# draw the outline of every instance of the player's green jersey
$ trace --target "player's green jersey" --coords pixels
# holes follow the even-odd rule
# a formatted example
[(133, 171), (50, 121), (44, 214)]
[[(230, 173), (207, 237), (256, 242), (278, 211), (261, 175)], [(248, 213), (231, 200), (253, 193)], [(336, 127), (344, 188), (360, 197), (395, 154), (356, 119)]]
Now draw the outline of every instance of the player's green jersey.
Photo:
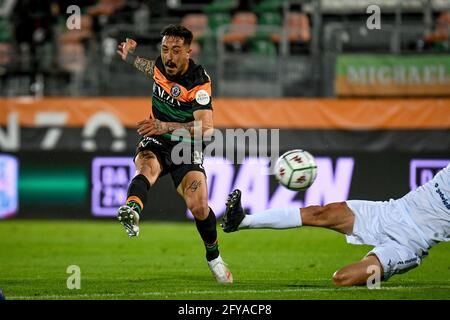
[[(189, 59), (189, 66), (186, 73), (176, 78), (172, 78), (167, 75), (164, 68), (161, 57), (157, 57), (153, 72), (153, 77), (154, 81), (152, 97), (152, 113), (155, 118), (165, 122), (175, 122), (184, 123), (194, 121), (193, 113), (197, 110), (212, 110), (211, 97), (211, 81), (209, 77), (202, 66), (195, 64), (193, 60)], [(171, 135), (163, 135), (169, 138)]]

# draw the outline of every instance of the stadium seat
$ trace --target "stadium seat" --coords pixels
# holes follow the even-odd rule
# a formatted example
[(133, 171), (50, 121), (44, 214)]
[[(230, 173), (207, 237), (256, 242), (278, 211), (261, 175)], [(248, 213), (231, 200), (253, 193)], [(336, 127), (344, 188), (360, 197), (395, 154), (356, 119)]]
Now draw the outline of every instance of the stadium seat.
[(435, 28), (433, 32), (425, 37), (425, 41), (429, 43), (436, 43), (449, 40), (450, 30), (450, 12), (442, 12), (437, 19)]
[(5, 19), (0, 18), (0, 42), (7, 42), (11, 40), (12, 38), (12, 34), (11, 27), (8, 21), (4, 20)]
[(229, 14), (220, 13), (216, 13), (208, 16), (208, 27), (207, 31), (204, 36), (197, 39), (202, 46), (202, 49), (206, 49), (207, 51), (211, 53), (215, 52), (217, 36), (218, 29), (223, 26), (230, 24), (231, 18)]
[(237, 8), (239, 5), (239, 0), (214, 0), (211, 4), (207, 5), (203, 8), (203, 10), (206, 14), (225, 13), (230, 11), (233, 9)]
[(191, 13), (193, 14), (188, 14), (183, 17), (181, 23), (184, 26), (191, 30), (195, 39), (198, 39), (204, 36), (207, 30), (208, 26), (208, 18), (205, 14), (201, 13)]
[[(309, 42), (310, 38), (311, 38), (310, 27), (308, 16), (304, 13), (300, 12), (289, 12), (287, 16), (284, 21), (283, 28), (283, 32), (287, 32), (287, 37), (289, 42), (293, 43), (294, 42)], [(273, 34), (271, 39), (275, 42), (281, 42), (281, 35), (277, 34)]]
[(12, 59), (13, 53), (13, 49), (10, 43), (0, 43), (0, 66), (5, 66), (5, 67), (9, 65)]
[(109, 16), (111, 15), (117, 10), (121, 8), (126, 4), (126, 0), (100, 0), (96, 5), (92, 6), (87, 10), (88, 14), (94, 16), (105, 15)]
[(251, 12), (238, 12), (233, 16), (230, 27), (228, 31), (224, 36), (223, 41), (228, 44), (233, 43), (244, 43), (247, 39), (255, 34), (257, 22), (257, 18), (255, 13)]
[(283, 3), (289, 1), (287, 0), (263, 0), (255, 7), (255, 11), (259, 13), (268, 12), (274, 12), (278, 10), (282, 7)]
[(201, 51), (201, 47), (199, 43), (199, 42), (194, 40), (191, 44), (192, 45), (190, 47), (192, 51), (191, 52), (190, 57), (195, 60), (199, 57)]
[(276, 56), (277, 54), (277, 50), (276, 45), (269, 39), (260, 37), (256, 37), (252, 39), (251, 44), (251, 52), (254, 54), (270, 56)]
[(264, 12), (259, 15), (258, 23), (259, 25), (270, 26), (281, 26), (283, 21), (282, 16), (279, 12)]
[(282, 16), (279, 12), (264, 12), (259, 15), (257, 33), (256, 37), (262, 38), (266, 38), (263, 40), (270, 40), (273, 34), (280, 32), (276, 30), (281, 29), (283, 21)]
[(208, 25), (210, 29), (210, 30), (214, 35), (217, 30), (217, 29), (223, 25), (228, 24), (230, 23), (231, 19), (229, 14), (220, 13), (216, 13), (208, 16)]
[[(207, 55), (211, 56), (215, 55), (216, 47), (217, 31), (221, 26), (226, 25), (230, 23), (231, 19), (230, 15), (226, 13), (215, 13), (205, 17), (207, 20), (207, 25), (203, 34), (203, 35), (195, 37), (194, 40), (198, 42), (199, 46), (198, 48), (201, 49), (203, 55)], [(201, 33), (198, 29), (196, 32)]]
[(80, 43), (63, 43), (59, 45), (58, 60), (58, 64), (61, 70), (73, 73), (79, 73), (85, 71), (85, 51), (84, 46)]

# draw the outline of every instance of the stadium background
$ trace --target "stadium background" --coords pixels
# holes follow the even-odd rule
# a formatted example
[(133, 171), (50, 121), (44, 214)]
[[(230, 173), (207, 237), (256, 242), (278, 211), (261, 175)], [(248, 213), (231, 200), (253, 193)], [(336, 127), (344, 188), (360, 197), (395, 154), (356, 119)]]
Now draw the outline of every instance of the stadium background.
[[(116, 45), (127, 37), (135, 39), (148, 58), (158, 56), (159, 31), (168, 23), (181, 23), (194, 30), (193, 59), (205, 67), (213, 81), (214, 126), (224, 132), (228, 129), (280, 129), (280, 153), (295, 148), (304, 148), (317, 157), (319, 165), (317, 182), (307, 191), (296, 193), (287, 191), (276, 184), (273, 177), (259, 174), (258, 168), (268, 164), (263, 156), (256, 165), (251, 163), (218, 165), (211, 159), (206, 160), (211, 202), (219, 218), (223, 213), (226, 195), (236, 186), (246, 193), (245, 206), (252, 211), (278, 206), (298, 206), (350, 199), (382, 200), (401, 196), (429, 179), (450, 161), (450, 0), (378, 1), (352, 0), (292, 1), (276, 0), (176, 0), (158, 1), (146, 0), (54, 1), (0, 0), (0, 219), (18, 221), (24, 219), (54, 219), (113, 220), (116, 208), (123, 203), (129, 181), (133, 174), (132, 157), (137, 139), (135, 123), (150, 114), (152, 81), (122, 62), (116, 55)], [(175, 195), (171, 180), (165, 176), (152, 191), (142, 219), (156, 221), (186, 221), (190, 219), (181, 198)], [(367, 8), (374, 4), (379, 5), (381, 29), (369, 29)], [(81, 12), (80, 29), (69, 30), (67, 25), (75, 12), (72, 5), (78, 6)]]

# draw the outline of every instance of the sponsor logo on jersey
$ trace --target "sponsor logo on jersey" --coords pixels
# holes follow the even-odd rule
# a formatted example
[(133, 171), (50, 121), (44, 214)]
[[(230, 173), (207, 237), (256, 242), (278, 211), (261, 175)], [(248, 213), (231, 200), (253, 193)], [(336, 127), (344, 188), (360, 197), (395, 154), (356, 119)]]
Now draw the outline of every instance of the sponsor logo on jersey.
[(207, 91), (202, 89), (203, 90), (199, 90), (196, 94), (195, 99), (200, 105), (207, 105), (210, 101), (210, 97)]
[(150, 143), (152, 143), (160, 146), (162, 145), (161, 142), (156, 139), (152, 137), (145, 137), (140, 143), (141, 147), (144, 148)]
[(446, 198), (444, 194), (439, 187), (439, 185), (438, 183), (434, 183), (436, 184), (434, 185), (436, 189), (435, 191), (440, 197), (444, 206), (449, 210), (450, 210), (450, 203), (449, 199)]
[[(180, 102), (178, 100), (174, 99), (174, 97), (166, 92), (163, 88), (155, 83), (154, 82), (153, 91), (153, 95), (159, 99), (159, 100), (168, 104), (171, 106), (177, 105), (180, 106)], [(181, 92), (180, 88), (178, 88), (180, 91), (179, 95)]]

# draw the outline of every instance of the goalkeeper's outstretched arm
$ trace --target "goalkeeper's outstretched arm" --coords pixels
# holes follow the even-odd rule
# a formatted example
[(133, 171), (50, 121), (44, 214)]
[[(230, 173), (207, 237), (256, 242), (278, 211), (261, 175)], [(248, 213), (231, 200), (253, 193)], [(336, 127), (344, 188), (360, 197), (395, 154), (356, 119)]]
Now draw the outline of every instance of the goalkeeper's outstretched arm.
[(143, 58), (135, 54), (137, 44), (134, 40), (126, 38), (126, 42), (119, 43), (117, 52), (122, 59), (129, 64), (133, 65), (136, 69), (148, 76), (153, 76), (153, 68), (156, 61)]

